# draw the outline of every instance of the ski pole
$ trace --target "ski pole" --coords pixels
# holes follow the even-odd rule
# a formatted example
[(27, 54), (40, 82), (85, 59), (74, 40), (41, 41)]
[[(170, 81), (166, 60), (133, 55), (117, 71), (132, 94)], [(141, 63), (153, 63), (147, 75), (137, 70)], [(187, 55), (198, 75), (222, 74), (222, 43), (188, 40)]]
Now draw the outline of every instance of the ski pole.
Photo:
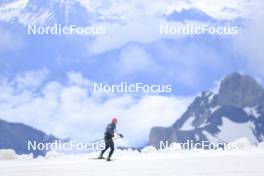
[[(93, 141), (88, 142), (90, 143), (94, 143), (99, 141), (103, 141), (104, 139), (105, 138), (101, 138)], [(113, 138), (113, 140), (119, 139), (120, 137), (121, 136), (116, 136), (118, 137)]]
[(104, 138), (100, 138), (93, 141), (91, 141), (88, 143), (93, 143), (104, 140)]

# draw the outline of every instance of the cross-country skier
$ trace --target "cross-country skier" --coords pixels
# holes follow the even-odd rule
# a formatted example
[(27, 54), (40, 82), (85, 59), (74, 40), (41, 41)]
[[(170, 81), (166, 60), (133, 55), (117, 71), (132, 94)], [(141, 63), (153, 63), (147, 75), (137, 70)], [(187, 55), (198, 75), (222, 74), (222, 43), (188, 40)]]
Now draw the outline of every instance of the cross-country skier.
[(111, 149), (108, 156), (107, 161), (111, 161), (111, 157), (113, 153), (115, 148), (114, 147), (113, 137), (114, 137), (116, 133), (119, 137), (123, 138), (123, 135), (122, 134), (118, 134), (116, 131), (117, 118), (113, 118), (111, 123), (107, 125), (104, 135), (105, 147), (105, 149), (101, 151), (101, 153), (98, 158), (99, 159), (104, 159), (103, 155), (105, 151), (109, 148)]

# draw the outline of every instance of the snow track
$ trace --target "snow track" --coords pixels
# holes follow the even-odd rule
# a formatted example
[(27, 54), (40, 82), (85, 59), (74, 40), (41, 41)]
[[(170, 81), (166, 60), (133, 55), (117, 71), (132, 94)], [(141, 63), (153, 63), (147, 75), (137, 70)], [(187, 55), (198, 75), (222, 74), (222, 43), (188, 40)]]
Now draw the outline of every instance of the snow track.
[(264, 149), (252, 149), (245, 151), (205, 151), (173, 152), (155, 152), (140, 154), (116, 155), (114, 162), (107, 162), (104, 160), (90, 160), (88, 155), (74, 156), (65, 156), (52, 158), (48, 159), (42, 158), (27, 160), (0, 161), (0, 176), (55, 176), (59, 175), (64, 176), (124, 176), (122, 175), (131, 176), (157, 176), (161, 175), (168, 176), (246, 176), (263, 176), (264, 170), (263, 164), (264, 162)]

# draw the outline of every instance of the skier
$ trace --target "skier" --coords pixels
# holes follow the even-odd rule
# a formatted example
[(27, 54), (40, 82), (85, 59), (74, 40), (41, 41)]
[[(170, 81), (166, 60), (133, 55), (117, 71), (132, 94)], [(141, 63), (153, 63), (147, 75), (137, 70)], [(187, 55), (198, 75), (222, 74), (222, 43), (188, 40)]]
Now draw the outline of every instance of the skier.
[(104, 159), (103, 155), (105, 151), (109, 148), (111, 149), (108, 156), (107, 161), (111, 161), (111, 157), (113, 153), (115, 148), (114, 147), (113, 137), (114, 137), (116, 133), (119, 137), (123, 138), (123, 135), (122, 134), (118, 134), (116, 131), (117, 118), (113, 118), (111, 123), (107, 125), (104, 135), (105, 149), (101, 151), (101, 153), (98, 158), (99, 159)]

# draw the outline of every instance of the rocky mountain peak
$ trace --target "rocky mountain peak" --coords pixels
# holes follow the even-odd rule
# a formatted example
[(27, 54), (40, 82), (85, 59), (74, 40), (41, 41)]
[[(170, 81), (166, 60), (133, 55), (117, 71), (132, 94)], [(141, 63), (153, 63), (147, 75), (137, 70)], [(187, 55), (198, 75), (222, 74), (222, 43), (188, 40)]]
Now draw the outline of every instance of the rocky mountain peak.
[[(169, 143), (176, 142), (183, 143), (191, 140), (198, 143), (205, 141), (209, 141), (213, 143), (224, 142), (230, 142), (241, 137), (247, 138), (250, 142), (255, 144), (264, 140), (264, 90), (260, 84), (253, 78), (249, 76), (238, 74), (240, 73), (234, 73), (227, 76), (221, 81), (218, 93), (214, 92), (204, 92), (200, 94), (194, 100), (180, 118), (179, 117), (172, 126), (166, 127), (153, 127), (150, 132), (149, 140), (149, 144), (159, 148), (159, 141), (168, 141)], [(235, 129), (236, 132), (232, 131)]]
[(251, 107), (255, 106), (261, 102), (264, 98), (264, 91), (262, 87), (256, 80), (251, 77), (246, 75), (242, 75), (238, 73), (234, 73), (226, 77), (221, 81), (219, 93), (218, 98), (218, 104), (221, 105), (225, 105), (234, 106), (240, 108), (246, 107), (247, 106)]

